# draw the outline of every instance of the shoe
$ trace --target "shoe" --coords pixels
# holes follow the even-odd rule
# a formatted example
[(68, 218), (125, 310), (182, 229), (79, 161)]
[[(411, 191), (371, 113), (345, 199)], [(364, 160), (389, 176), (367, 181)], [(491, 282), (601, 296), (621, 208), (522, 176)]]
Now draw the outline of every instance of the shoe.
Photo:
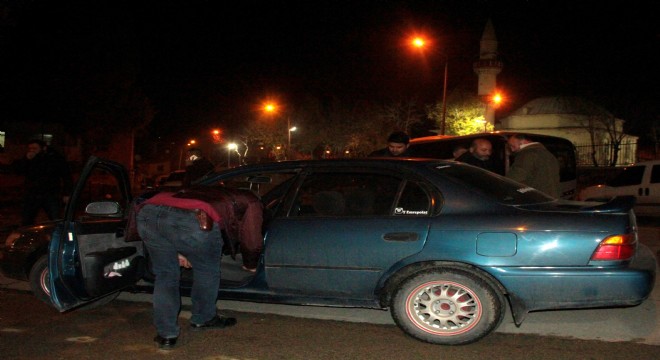
[(159, 349), (165, 350), (169, 350), (173, 349), (176, 345), (177, 339), (179, 338), (175, 337), (171, 338), (166, 338), (162, 337), (158, 334), (154, 339), (154, 340), (157, 344)]
[(201, 331), (206, 330), (221, 329), (235, 325), (237, 322), (236, 318), (220, 316), (216, 315), (215, 317), (208, 321), (202, 324), (197, 324), (191, 323), (191, 329), (194, 331)]

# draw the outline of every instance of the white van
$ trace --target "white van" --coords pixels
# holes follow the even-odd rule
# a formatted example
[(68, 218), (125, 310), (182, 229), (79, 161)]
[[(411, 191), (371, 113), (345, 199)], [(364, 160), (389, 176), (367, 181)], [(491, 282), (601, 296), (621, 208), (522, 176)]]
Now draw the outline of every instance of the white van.
[(635, 208), (635, 213), (642, 215), (651, 215), (660, 216), (660, 160), (651, 161), (641, 162), (627, 167), (615, 177), (605, 184), (588, 187), (582, 190), (579, 195), (579, 200), (592, 200), (608, 198), (621, 195), (633, 195), (638, 199)]

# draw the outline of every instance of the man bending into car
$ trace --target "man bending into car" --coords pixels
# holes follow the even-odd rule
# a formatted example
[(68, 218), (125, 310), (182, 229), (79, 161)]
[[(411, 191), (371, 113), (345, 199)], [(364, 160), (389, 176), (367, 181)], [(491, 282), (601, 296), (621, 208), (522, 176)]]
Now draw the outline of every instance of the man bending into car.
[(216, 329), (222, 329), (236, 324), (236, 318), (217, 315), (216, 303), (220, 281), (220, 263), (222, 254), (223, 240), (220, 229), (220, 217), (217, 211), (208, 203), (199, 199), (178, 197), (173, 193), (162, 192), (152, 197), (141, 204), (137, 214), (137, 230), (149, 253), (155, 278), (153, 298), (154, 324), (158, 332), (154, 340), (160, 349), (169, 350), (175, 347), (180, 331), (178, 316), (181, 304), (180, 291), (180, 266), (193, 267), (193, 284), (191, 293), (192, 313), (190, 326), (193, 331)]

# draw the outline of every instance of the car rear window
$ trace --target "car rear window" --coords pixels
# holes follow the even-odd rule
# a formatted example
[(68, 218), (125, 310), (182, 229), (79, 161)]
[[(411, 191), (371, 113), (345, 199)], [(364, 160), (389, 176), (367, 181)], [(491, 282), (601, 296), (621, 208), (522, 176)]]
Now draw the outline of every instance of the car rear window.
[(535, 189), (485, 170), (476, 167), (459, 164), (444, 164), (434, 168), (445, 177), (462, 184), (482, 193), (498, 202), (510, 205), (525, 205), (553, 201), (553, 198)]

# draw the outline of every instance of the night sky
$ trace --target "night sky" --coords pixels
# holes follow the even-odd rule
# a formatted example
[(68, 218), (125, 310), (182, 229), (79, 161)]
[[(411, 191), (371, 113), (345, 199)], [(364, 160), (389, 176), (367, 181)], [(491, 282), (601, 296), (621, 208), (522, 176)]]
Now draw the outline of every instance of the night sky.
[[(197, 133), (218, 126), (230, 129), (254, 117), (260, 102), (270, 97), (295, 107), (308, 96), (383, 102), (413, 97), (427, 103), (441, 99), (443, 55), (449, 58), (449, 91), (460, 86), (477, 86), (472, 64), (478, 58), (479, 40), (487, 19), (492, 19), (499, 42), (500, 57), (505, 66), (497, 81), (507, 99), (498, 117), (539, 96), (572, 95), (587, 97), (628, 122), (633, 132), (646, 132), (651, 121), (659, 121), (659, 30), (653, 1), (379, 1), (239, 1), (148, 1), (114, 2), (2, 1), (0, 17), (1, 113), (2, 119), (56, 121), (74, 125), (84, 121), (93, 112), (107, 112), (114, 98), (147, 96), (157, 111), (149, 131), (167, 138)], [(411, 34), (430, 33), (438, 50), (423, 60), (409, 52), (404, 42)]]

